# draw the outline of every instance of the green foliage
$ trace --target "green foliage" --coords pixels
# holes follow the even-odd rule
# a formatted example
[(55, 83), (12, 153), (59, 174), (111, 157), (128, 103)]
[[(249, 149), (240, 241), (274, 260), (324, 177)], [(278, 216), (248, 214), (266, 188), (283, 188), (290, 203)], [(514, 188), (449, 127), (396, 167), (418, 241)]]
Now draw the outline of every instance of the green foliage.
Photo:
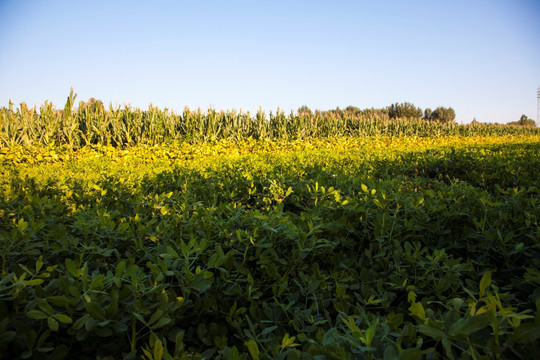
[(103, 103), (101, 100), (97, 100), (93, 98), (91, 98), (86, 102), (81, 101), (79, 104), (79, 111), (86, 111), (92, 113), (96, 113), (100, 112), (103, 113), (105, 112), (105, 108)]
[(354, 106), (348, 106), (344, 111), (350, 116), (358, 116), (362, 115), (362, 110)]
[(449, 123), (454, 122), (455, 118), (455, 112), (453, 108), (437, 107), (431, 114), (430, 118), (431, 120), (443, 123)]
[(540, 137), (507, 136), (490, 138), (344, 137), (290, 141), (242, 140), (197, 144), (179, 143), (125, 148), (97, 145), (74, 150), (67, 146), (0, 148), (0, 257), (0, 353), (7, 358), (95, 359), (100, 358), (151, 359), (300, 359), (535, 358), (540, 336), (540, 296), (539, 189), (536, 169), (540, 167)]
[(423, 119), (426, 120), (430, 120), (432, 119), (432, 115), (433, 111), (432, 112), (431, 108), (427, 108), (424, 110), (424, 114)]
[(522, 115), (519, 121), (511, 122), (507, 125), (513, 125), (531, 127), (535, 127), (536, 125), (535, 121), (529, 118), (525, 115)]
[(312, 116), (313, 114), (312, 110), (306, 105), (302, 105), (304, 106), (299, 107), (297, 111), (298, 114), (301, 115), (308, 116)]
[(238, 142), (250, 139), (265, 140), (302, 140), (329, 138), (339, 136), (418, 136), (422, 137), (441, 136), (482, 136), (520, 134), (540, 134), (540, 129), (532, 127), (501, 126), (472, 124), (460, 125), (453, 122), (455, 115), (452, 109), (438, 108), (435, 112), (437, 117), (431, 117), (432, 121), (422, 120), (422, 111), (410, 103), (394, 104), (388, 108), (361, 110), (351, 105), (344, 110), (312, 111), (305, 105), (287, 115), (280, 110), (266, 114), (261, 110), (254, 114), (233, 111), (219, 112), (211, 109), (204, 113), (199, 109), (194, 111), (187, 108), (180, 114), (150, 106), (148, 110), (134, 109), (127, 106), (123, 108), (110, 106), (106, 110), (101, 101), (93, 99), (80, 103), (77, 109), (73, 108), (76, 97), (72, 90), (62, 111), (55, 109), (51, 103), (46, 102), (38, 109), (30, 109), (23, 102), (17, 110), (11, 102), (8, 107), (0, 108), (0, 147), (40, 145), (65, 146), (76, 149), (91, 145), (123, 147), (179, 142), (207, 144), (222, 140)]
[(422, 110), (411, 103), (406, 102), (404, 103), (394, 103), (389, 106), (388, 111), (390, 119), (418, 119), (422, 118)]

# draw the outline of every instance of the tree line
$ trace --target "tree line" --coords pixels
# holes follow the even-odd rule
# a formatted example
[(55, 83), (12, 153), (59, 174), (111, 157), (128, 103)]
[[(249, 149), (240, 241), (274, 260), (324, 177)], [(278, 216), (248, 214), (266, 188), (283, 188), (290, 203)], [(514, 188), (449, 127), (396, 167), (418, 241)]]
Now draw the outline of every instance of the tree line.
[[(324, 111), (316, 110), (314, 114), (330, 114), (340, 116), (352, 116), (356, 117), (360, 116), (369, 118), (380, 119), (420, 119), (445, 123), (450, 123), (455, 121), (455, 112), (453, 108), (440, 106), (433, 110), (427, 107), (424, 111), (420, 108), (411, 103), (407, 102), (398, 103), (396, 102), (387, 107), (379, 108), (367, 108), (363, 110), (357, 107), (351, 105), (343, 109), (338, 108)], [(298, 109), (297, 113), (311, 115), (314, 113), (305, 104)]]
[[(387, 107), (379, 108), (369, 108), (363, 109), (353, 106), (349, 106), (344, 109), (336, 108), (337, 109), (323, 111), (319, 110), (312, 111), (305, 104), (297, 110), (298, 114), (311, 115), (330, 115), (342, 117), (361, 117), (376, 120), (382, 119), (386, 120), (401, 119), (407, 119), (433, 121), (440, 123), (451, 123), (455, 122), (455, 110), (451, 107), (438, 106), (435, 110), (428, 108), (423, 110), (411, 103), (407, 102), (398, 103), (396, 102)], [(507, 125), (535, 127), (536, 125), (535, 121), (523, 114), (518, 121), (509, 122)], [(474, 124), (482, 124), (475, 119), (471, 122)], [(496, 123), (493, 125), (500, 125)]]

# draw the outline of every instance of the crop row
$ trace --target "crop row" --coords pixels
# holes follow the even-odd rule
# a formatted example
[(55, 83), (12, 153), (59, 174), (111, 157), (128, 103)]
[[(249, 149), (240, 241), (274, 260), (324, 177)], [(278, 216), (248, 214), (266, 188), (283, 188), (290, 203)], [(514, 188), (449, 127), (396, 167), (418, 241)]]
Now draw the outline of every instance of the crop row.
[(102, 106), (80, 106), (74, 111), (75, 96), (72, 91), (63, 110), (56, 110), (51, 103), (46, 102), (38, 109), (31, 109), (23, 104), (15, 110), (12, 103), (0, 109), (0, 147), (19, 145), (67, 145), (73, 149), (89, 145), (131, 146), (146, 144), (160, 144), (164, 142), (179, 141), (194, 143), (205, 143), (219, 140), (240, 141), (250, 139), (287, 140), (350, 136), (362, 137), (369, 136), (417, 136), (422, 137), (441, 136), (540, 135), (540, 128), (530, 127), (473, 124), (461, 125), (453, 122), (445, 123), (415, 119), (395, 119), (344, 112), (291, 113), (287, 115), (282, 111), (266, 114), (261, 111), (254, 114), (232, 111), (216, 111), (211, 109), (204, 113), (200, 110), (192, 111), (186, 108), (182, 114), (151, 107), (145, 111), (127, 106), (106, 109)]

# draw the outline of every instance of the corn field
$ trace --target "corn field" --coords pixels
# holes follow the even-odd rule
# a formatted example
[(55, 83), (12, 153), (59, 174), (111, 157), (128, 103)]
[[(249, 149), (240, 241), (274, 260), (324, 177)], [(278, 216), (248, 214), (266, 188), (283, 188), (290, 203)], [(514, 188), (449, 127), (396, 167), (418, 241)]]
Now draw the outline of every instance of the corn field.
[(415, 136), (419, 137), (456, 136), (531, 135), (540, 134), (540, 128), (498, 125), (442, 123), (417, 119), (405, 119), (391, 120), (386, 116), (357, 116), (350, 114), (337, 114), (317, 111), (313, 114), (291, 112), (287, 115), (281, 110), (267, 114), (260, 110), (254, 115), (247, 112), (209, 110), (203, 113), (200, 109), (195, 111), (185, 108), (182, 114), (150, 106), (148, 110), (134, 109), (128, 106), (118, 107), (109, 106), (108, 110), (103, 107), (92, 108), (81, 106), (74, 110), (76, 94), (71, 91), (63, 110), (56, 110), (51, 102), (46, 102), (38, 108), (29, 108), (23, 103), (20, 107), (15, 109), (13, 103), (0, 109), (0, 147), (7, 147), (17, 145), (66, 145), (72, 149), (94, 144), (125, 147), (143, 144), (155, 144), (174, 141), (182, 141), (192, 143), (206, 143), (219, 140), (241, 141), (246, 139), (293, 140), (345, 136)]

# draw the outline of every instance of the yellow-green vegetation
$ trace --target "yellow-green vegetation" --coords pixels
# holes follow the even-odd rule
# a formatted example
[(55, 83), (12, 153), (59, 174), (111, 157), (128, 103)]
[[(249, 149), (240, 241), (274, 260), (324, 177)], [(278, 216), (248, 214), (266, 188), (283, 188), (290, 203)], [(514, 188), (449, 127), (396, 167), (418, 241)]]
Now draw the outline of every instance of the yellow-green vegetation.
[[(423, 120), (417, 117), (398, 118), (409, 113), (397, 111), (393, 114), (380, 110), (371, 109), (361, 112), (349, 107), (343, 111), (301, 111), (287, 115), (282, 111), (266, 114), (260, 111), (253, 115), (241, 112), (208, 110), (205, 114), (200, 110), (192, 111), (187, 108), (180, 114), (152, 107), (145, 111), (128, 107), (110, 107), (106, 109), (100, 101), (80, 102), (78, 109), (73, 109), (76, 97), (72, 90), (62, 111), (55, 109), (49, 101), (39, 107), (31, 109), (23, 103), (16, 109), (11, 102), (8, 107), (0, 107), (0, 147), (21, 145), (25, 146), (38, 145), (66, 146), (72, 149), (92, 145), (107, 145), (117, 147), (161, 144), (168, 142), (210, 143), (222, 140), (237, 142), (252, 139), (274, 141), (308, 140), (333, 137), (409, 136), (422, 137), (516, 135), (540, 135), (540, 129), (533, 126), (508, 126), (477, 124), (461, 125), (450, 121), (444, 122)], [(403, 105), (393, 104), (394, 109)]]
[(172, 141), (166, 144), (113, 147), (99, 143), (73, 148), (73, 144), (12, 146), (0, 148), (0, 235), (1, 257), (0, 306), (0, 355), (7, 358), (63, 359), (339, 359), (489, 359), (535, 358), (540, 336), (540, 192), (538, 174), (540, 167), (540, 135), (515, 136), (333, 137), (286, 140), (223, 139), (204, 143)]

